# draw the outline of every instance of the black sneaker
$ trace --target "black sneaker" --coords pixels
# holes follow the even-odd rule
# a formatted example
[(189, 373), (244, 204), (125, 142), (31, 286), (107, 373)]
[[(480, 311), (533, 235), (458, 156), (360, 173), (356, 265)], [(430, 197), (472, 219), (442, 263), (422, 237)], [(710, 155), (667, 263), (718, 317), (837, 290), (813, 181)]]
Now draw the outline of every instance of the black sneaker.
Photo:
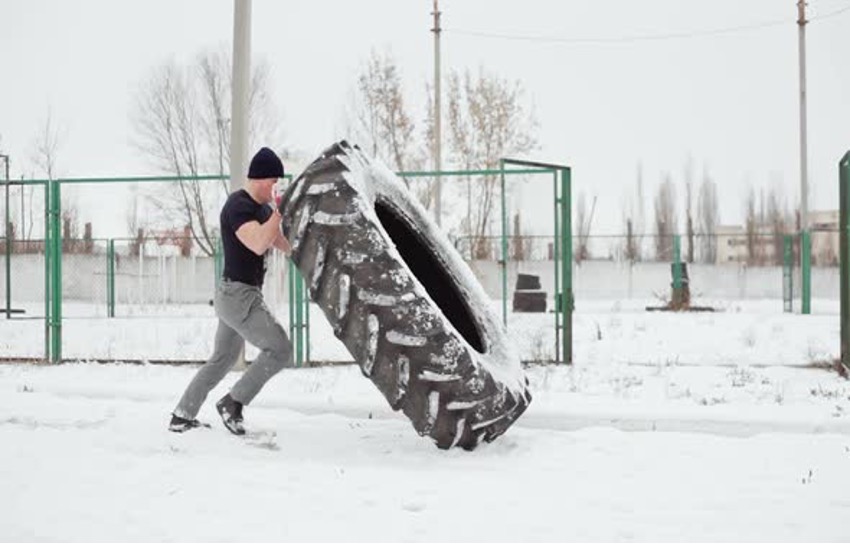
[(203, 427), (209, 427), (209, 425), (201, 422), (196, 419), (186, 419), (172, 414), (172, 418), (169, 425), (168, 430), (174, 432), (181, 433), (194, 428)]
[(242, 411), (243, 405), (227, 394), (216, 403), (216, 408), (221, 417), (226, 428), (232, 433), (238, 435), (244, 435), (246, 432), (243, 426), (243, 422)]

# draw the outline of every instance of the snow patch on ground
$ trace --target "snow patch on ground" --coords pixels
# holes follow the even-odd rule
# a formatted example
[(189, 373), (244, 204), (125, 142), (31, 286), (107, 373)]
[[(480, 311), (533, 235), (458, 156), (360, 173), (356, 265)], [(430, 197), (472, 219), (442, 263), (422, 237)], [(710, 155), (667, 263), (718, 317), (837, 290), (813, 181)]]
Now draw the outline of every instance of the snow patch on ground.
[(239, 376), (232, 372), (212, 394), (199, 416), (214, 426), (180, 435), (166, 431), (169, 412), (197, 367), (82, 363), (49, 367), (23, 364), (0, 365), (0, 503), (2, 540), (99, 540), (380, 541), (769, 540), (780, 541), (847, 540), (850, 478), (850, 387), (846, 381), (824, 370), (793, 368), (737, 368), (576, 364), (575, 368), (538, 366), (527, 369), (535, 399), (525, 415), (501, 438), (472, 452), (438, 450), (391, 408), (356, 366), (283, 370), (245, 411), (249, 435), (242, 440), (223, 429), (211, 405)]

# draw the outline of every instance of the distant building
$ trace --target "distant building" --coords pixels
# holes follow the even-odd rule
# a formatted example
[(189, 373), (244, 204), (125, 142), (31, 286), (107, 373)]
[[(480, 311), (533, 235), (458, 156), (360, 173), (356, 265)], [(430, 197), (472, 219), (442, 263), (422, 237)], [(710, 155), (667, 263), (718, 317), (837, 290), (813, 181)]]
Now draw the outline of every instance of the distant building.
[(719, 264), (756, 262), (762, 264), (772, 264), (776, 262), (777, 249), (774, 234), (769, 225), (757, 225), (755, 234), (752, 241), (754, 256), (749, 255), (751, 251), (748, 245), (748, 237), (745, 227), (738, 225), (721, 225), (716, 228), (717, 242), (717, 252), (716, 263)]
[(818, 211), (810, 212), (809, 219), (811, 233), (812, 251), (812, 264), (822, 266), (837, 266), (840, 246), (839, 239), (839, 210), (829, 210), (827, 211)]
[(746, 233), (744, 227), (737, 225), (721, 225), (716, 228), (717, 241), (716, 264), (720, 264), (746, 262), (747, 258)]
[[(780, 262), (777, 253), (782, 251), (782, 244), (777, 241), (769, 225), (758, 225), (752, 241), (755, 256), (751, 256), (745, 227), (738, 225), (723, 225), (716, 228), (717, 242), (716, 264), (741, 263), (756, 262), (760, 264), (772, 264)], [(810, 211), (809, 218), (812, 248), (812, 265), (817, 266), (834, 266), (838, 265), (839, 245), (839, 210)], [(795, 254), (798, 249), (795, 242)]]

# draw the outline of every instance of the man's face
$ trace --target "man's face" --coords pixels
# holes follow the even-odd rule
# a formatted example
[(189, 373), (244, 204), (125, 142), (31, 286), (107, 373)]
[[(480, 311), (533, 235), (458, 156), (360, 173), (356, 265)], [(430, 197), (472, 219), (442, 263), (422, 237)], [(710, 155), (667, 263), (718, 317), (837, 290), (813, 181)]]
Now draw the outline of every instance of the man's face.
[(263, 203), (268, 203), (273, 201), (273, 195), (274, 187), (277, 182), (277, 178), (268, 178), (266, 179), (256, 180), (257, 185), (259, 189), (258, 196)]

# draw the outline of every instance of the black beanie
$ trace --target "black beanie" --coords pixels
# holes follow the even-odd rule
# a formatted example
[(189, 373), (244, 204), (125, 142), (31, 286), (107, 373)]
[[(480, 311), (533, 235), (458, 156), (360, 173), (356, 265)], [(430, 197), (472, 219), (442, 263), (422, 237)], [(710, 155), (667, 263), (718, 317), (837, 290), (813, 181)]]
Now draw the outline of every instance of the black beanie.
[(274, 151), (266, 147), (262, 147), (254, 156), (251, 161), (247, 177), (250, 179), (280, 178), (284, 176), (284, 168), (282, 163)]

